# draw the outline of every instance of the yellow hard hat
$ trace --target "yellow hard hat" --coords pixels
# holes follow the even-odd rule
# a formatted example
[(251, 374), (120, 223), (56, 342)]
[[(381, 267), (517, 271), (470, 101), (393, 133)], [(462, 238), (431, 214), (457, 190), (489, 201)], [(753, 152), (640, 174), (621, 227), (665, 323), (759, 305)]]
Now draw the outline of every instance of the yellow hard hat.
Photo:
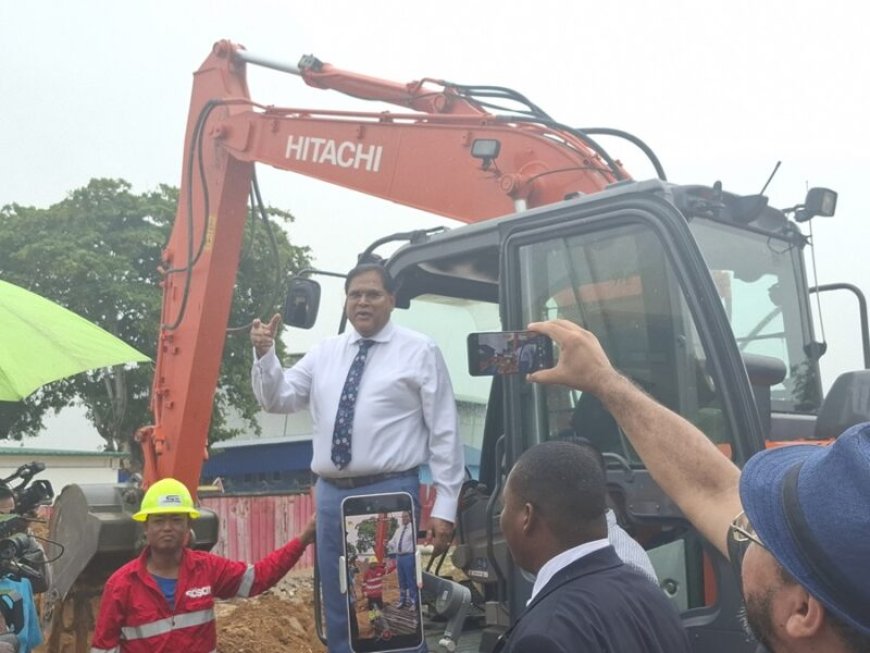
[(174, 478), (165, 478), (151, 485), (143, 497), (139, 511), (132, 516), (134, 520), (142, 522), (146, 521), (148, 515), (161, 514), (188, 514), (190, 518), (195, 519), (201, 514), (195, 508), (190, 492), (184, 484)]

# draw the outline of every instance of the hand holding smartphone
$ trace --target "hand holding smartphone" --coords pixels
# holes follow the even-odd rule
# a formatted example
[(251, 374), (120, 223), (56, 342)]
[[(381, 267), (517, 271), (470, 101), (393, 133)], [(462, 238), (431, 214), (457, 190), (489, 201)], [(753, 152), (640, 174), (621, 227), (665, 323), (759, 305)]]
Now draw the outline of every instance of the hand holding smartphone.
[(468, 350), (469, 374), (475, 376), (520, 374), (525, 375), (543, 369), (551, 368), (554, 364), (553, 345), (552, 340), (545, 335), (527, 331), (506, 331), (502, 332), (482, 332), (469, 334), (467, 341)]

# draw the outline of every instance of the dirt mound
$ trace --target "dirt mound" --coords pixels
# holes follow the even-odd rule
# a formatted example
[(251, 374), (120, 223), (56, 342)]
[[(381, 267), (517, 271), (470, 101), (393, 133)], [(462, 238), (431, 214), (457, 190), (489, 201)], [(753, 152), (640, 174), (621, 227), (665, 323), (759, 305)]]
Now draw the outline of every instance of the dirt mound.
[(312, 582), (311, 577), (288, 576), (277, 586), (261, 596), (250, 599), (239, 599), (219, 604), (217, 608), (218, 653), (259, 653), (265, 651), (272, 653), (325, 653), (326, 649), (317, 637), (314, 620)]

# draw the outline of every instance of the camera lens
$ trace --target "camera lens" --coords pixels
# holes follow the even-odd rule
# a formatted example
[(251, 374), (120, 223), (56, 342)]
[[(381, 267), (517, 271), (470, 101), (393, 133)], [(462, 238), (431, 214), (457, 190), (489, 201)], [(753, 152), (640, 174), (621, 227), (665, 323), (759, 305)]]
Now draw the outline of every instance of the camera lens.
[(7, 560), (14, 558), (21, 554), (23, 550), (22, 541), (22, 536), (27, 537), (25, 535), (18, 533), (5, 538), (0, 539), (0, 559)]

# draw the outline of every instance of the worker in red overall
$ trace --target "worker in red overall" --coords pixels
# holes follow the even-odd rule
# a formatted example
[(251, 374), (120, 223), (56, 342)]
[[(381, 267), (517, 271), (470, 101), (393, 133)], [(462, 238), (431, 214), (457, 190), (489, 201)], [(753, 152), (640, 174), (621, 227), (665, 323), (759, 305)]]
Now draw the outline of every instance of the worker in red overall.
[(257, 595), (276, 584), (296, 563), (308, 545), (314, 541), (315, 525), (313, 517), (301, 534), (254, 565), (231, 560), (206, 552), (191, 549), (186, 546), (190, 536), (189, 520), (200, 517), (187, 488), (178, 480), (167, 478), (152, 485), (145, 494), (140, 509), (132, 518), (144, 523), (147, 546), (139, 557), (123, 566), (111, 576), (105, 586), (90, 653), (210, 653), (218, 649), (213, 600)]
[(391, 635), (389, 624), (383, 614), (383, 581), (385, 573), (384, 564), (378, 561), (374, 556), (362, 562), (362, 586), (363, 594), (367, 600), (369, 612), (368, 616), (376, 637), (387, 640)]

